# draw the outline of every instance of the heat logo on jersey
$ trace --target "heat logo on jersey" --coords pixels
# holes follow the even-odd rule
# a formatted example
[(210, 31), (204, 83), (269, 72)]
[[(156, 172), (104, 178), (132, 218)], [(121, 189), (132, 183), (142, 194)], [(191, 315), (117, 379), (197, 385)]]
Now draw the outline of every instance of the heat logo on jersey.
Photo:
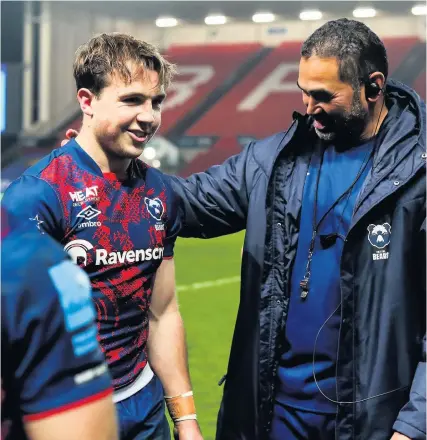
[(79, 206), (86, 202), (86, 203), (93, 202), (98, 200), (98, 186), (90, 186), (92, 187), (88, 187), (81, 191), (69, 192), (70, 197), (73, 202), (73, 206)]
[[(116, 251), (108, 252), (104, 249), (96, 249), (95, 254), (95, 265), (114, 265), (120, 263), (131, 263), (154, 260), (159, 260), (163, 259), (164, 247), (157, 247), (152, 249), (150, 248), (147, 249), (131, 250), (120, 252)], [(87, 252), (93, 248), (92, 244), (85, 240), (78, 239), (70, 242), (63, 248), (71, 257), (75, 264), (86, 266), (88, 263)]]
[(162, 201), (158, 198), (151, 199), (145, 196), (144, 201), (145, 203), (148, 211), (151, 216), (155, 219), (159, 221), (161, 221), (163, 213), (164, 213), (164, 209)]

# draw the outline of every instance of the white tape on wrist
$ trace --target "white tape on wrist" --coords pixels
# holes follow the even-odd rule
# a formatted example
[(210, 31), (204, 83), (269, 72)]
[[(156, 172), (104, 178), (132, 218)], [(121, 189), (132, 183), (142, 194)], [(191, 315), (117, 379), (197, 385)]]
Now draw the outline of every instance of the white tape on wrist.
[(170, 399), (178, 397), (188, 397), (193, 396), (193, 391), (188, 391), (188, 392), (174, 396), (164, 396), (165, 399)]
[(184, 421), (189, 420), (197, 420), (197, 416), (196, 414), (193, 414), (185, 416), (179, 418), (174, 421), (176, 422)]

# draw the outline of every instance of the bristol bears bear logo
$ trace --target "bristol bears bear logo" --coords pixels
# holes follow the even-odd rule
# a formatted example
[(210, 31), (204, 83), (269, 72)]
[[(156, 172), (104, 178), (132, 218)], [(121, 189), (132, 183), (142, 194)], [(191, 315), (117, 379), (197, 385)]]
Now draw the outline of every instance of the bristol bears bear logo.
[(368, 239), (372, 246), (377, 247), (375, 248), (381, 249), (385, 248), (390, 242), (391, 236), (391, 227), (389, 223), (385, 223), (381, 225), (376, 225), (370, 224), (367, 229), (369, 233), (368, 235)]
[(157, 220), (160, 221), (164, 212), (164, 208), (162, 202), (159, 198), (152, 199), (145, 197), (144, 200), (145, 203), (148, 211), (151, 216)]

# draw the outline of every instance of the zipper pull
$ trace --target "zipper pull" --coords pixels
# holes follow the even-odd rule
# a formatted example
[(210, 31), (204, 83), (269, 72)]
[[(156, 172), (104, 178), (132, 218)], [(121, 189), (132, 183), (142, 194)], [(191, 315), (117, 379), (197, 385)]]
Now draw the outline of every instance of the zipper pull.
[(228, 374), (225, 374), (220, 380), (218, 383), (218, 386), (220, 386), (225, 382), (227, 375)]

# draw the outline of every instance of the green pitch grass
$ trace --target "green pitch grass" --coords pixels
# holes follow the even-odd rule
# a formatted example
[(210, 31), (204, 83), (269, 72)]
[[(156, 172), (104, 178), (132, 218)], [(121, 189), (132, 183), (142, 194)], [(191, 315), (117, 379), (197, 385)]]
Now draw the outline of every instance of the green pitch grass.
[(190, 370), (196, 402), (199, 423), (205, 440), (215, 439), (216, 421), (222, 393), (222, 387), (218, 386), (218, 382), (226, 372), (239, 300), (241, 251), (244, 232), (211, 240), (189, 239), (178, 239), (175, 248), (176, 275), (178, 288), (178, 299), (186, 330), (189, 355)]

